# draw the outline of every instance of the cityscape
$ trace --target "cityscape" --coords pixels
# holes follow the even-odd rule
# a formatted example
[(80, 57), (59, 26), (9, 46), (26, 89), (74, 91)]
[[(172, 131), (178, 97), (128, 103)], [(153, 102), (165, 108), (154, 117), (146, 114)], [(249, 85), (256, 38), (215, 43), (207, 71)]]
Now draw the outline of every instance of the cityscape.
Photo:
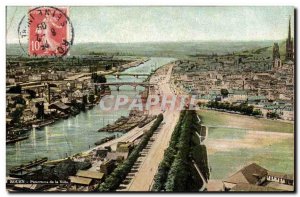
[[(6, 46), (6, 188), (8, 192), (202, 192), (295, 192), (295, 138), (295, 50), (294, 7), (79, 7), (60, 7), (44, 6), (36, 7), (8, 6), (6, 10), (7, 41)], [(245, 17), (237, 17), (237, 13)]]

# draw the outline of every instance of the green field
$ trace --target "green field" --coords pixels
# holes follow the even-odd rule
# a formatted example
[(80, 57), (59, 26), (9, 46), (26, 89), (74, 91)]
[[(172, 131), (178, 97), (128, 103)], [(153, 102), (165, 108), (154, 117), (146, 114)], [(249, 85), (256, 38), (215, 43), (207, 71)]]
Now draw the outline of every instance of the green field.
[(225, 179), (246, 165), (254, 162), (264, 167), (269, 170), (287, 173), (293, 173), (294, 165), (294, 143), (293, 132), (294, 124), (286, 122), (262, 119), (257, 119), (252, 117), (213, 111), (202, 110), (198, 112), (201, 117), (203, 124), (208, 126), (208, 137), (206, 143), (208, 154), (209, 165), (211, 168), (210, 179)]
[(283, 132), (288, 133), (293, 133), (294, 129), (294, 124), (277, 120), (260, 119), (258, 118), (242, 115), (232, 114), (221, 112), (206, 110), (201, 110), (199, 113), (205, 125), (217, 126), (222, 125), (236, 127), (246, 129), (261, 131)]

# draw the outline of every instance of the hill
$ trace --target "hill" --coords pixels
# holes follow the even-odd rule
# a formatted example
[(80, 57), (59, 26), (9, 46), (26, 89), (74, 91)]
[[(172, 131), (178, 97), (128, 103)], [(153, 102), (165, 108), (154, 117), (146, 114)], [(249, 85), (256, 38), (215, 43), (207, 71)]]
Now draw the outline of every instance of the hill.
[[(125, 55), (157, 56), (166, 56), (179, 57), (191, 55), (202, 54), (209, 54), (213, 53), (222, 54), (262, 48), (267, 47), (272, 48), (273, 42), (275, 41), (258, 41), (238, 42), (224, 41), (220, 42), (214, 41), (196, 41), (194, 42), (158, 42), (136, 43), (79, 43), (72, 46), (70, 51), (71, 55), (86, 55), (92, 53), (103, 53)], [(21, 55), (22, 51), (19, 44), (7, 44), (7, 55)]]
[[(260, 48), (255, 50), (254, 53), (263, 55), (264, 56), (271, 56), (272, 58), (273, 48), (273, 43), (271, 46)], [(286, 52), (285, 50), (286, 45), (286, 41), (280, 41), (282, 42), (278, 42), (279, 45), (279, 49), (281, 60), (284, 60)]]

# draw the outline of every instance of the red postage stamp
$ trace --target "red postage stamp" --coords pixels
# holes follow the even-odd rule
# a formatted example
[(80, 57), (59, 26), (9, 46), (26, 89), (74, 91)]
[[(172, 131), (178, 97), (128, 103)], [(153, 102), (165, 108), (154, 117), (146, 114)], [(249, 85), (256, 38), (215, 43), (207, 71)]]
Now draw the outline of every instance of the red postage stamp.
[(65, 8), (45, 7), (42, 7), (33, 9), (28, 12), (29, 37), (28, 44), (28, 54), (31, 56), (62, 56), (67, 54), (70, 45), (68, 36), (69, 36), (68, 30), (69, 25), (68, 24), (68, 8), (64, 7)]

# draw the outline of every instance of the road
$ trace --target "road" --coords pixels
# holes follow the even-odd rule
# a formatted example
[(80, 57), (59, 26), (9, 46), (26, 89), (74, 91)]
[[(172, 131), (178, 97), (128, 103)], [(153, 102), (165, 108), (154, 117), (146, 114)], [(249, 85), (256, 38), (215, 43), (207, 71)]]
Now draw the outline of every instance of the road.
[[(156, 173), (160, 162), (162, 161), (165, 149), (169, 146), (169, 142), (173, 131), (179, 119), (180, 111), (176, 110), (174, 111), (170, 111), (167, 110), (163, 113), (164, 117), (164, 121), (162, 121), (166, 123), (161, 126), (161, 129), (156, 138), (154, 142), (144, 160), (143, 164), (135, 175), (130, 185), (127, 189), (129, 191), (146, 191), (150, 190), (153, 182), (154, 177)], [(160, 69), (164, 69), (167, 71), (161, 74), (152, 76), (149, 83), (159, 83), (159, 91), (161, 95), (166, 94), (172, 94), (172, 91), (169, 85), (169, 83), (173, 67), (172, 63)], [(157, 108), (149, 111), (150, 114), (156, 115), (162, 112)], [(160, 72), (159, 68), (158, 72)]]
[[(207, 182), (202, 173), (197, 164), (193, 159), (192, 161), (193, 165), (197, 171), (202, 180), (203, 184), (201, 188), (200, 187), (199, 191), (204, 191), (205, 189), (206, 187), (207, 189)], [(196, 134), (199, 138), (200, 142), (200, 145), (203, 145), (205, 140), (206, 140), (208, 136), (207, 137), (208, 133), (208, 129), (206, 126), (206, 134), (205, 136), (201, 136), (200, 136), (197, 131)], [(201, 120), (197, 114), (198, 121), (200, 125), (201, 124)], [(203, 139), (201, 142), (202, 137), (203, 137)]]
[(199, 191), (204, 191), (207, 186), (207, 184), (206, 180), (200, 170), (198, 166), (194, 160), (192, 160), (192, 162), (194, 166), (197, 171), (203, 182), (203, 184), (201, 188), (200, 187)]
[[(171, 111), (167, 110), (163, 112), (159, 107), (155, 107), (149, 109), (149, 115), (157, 115), (163, 113), (164, 117), (164, 124), (161, 124), (160, 129), (156, 137), (156, 139), (151, 146), (151, 148), (143, 160), (143, 163), (140, 167), (138, 171), (133, 178), (130, 185), (125, 191), (146, 191), (150, 190), (153, 182), (154, 177), (156, 173), (160, 162), (162, 161), (165, 149), (169, 146), (169, 142), (173, 131), (179, 119), (180, 111)], [(169, 95), (173, 93), (169, 85), (170, 80), (173, 67), (174, 65), (170, 64), (157, 70), (157, 73), (150, 78), (150, 83), (154, 83), (159, 84), (158, 88), (156, 92), (161, 94), (159, 95)], [(122, 136), (98, 146), (84, 153), (83, 155), (93, 154), (96, 150), (102, 147), (110, 146), (114, 151), (118, 142), (123, 141), (133, 141), (139, 137), (142, 136), (144, 131), (149, 129), (155, 120), (154, 120), (142, 128), (137, 127), (131, 130)], [(94, 161), (91, 168), (89, 170), (95, 171), (99, 165), (100, 165), (101, 161)]]

